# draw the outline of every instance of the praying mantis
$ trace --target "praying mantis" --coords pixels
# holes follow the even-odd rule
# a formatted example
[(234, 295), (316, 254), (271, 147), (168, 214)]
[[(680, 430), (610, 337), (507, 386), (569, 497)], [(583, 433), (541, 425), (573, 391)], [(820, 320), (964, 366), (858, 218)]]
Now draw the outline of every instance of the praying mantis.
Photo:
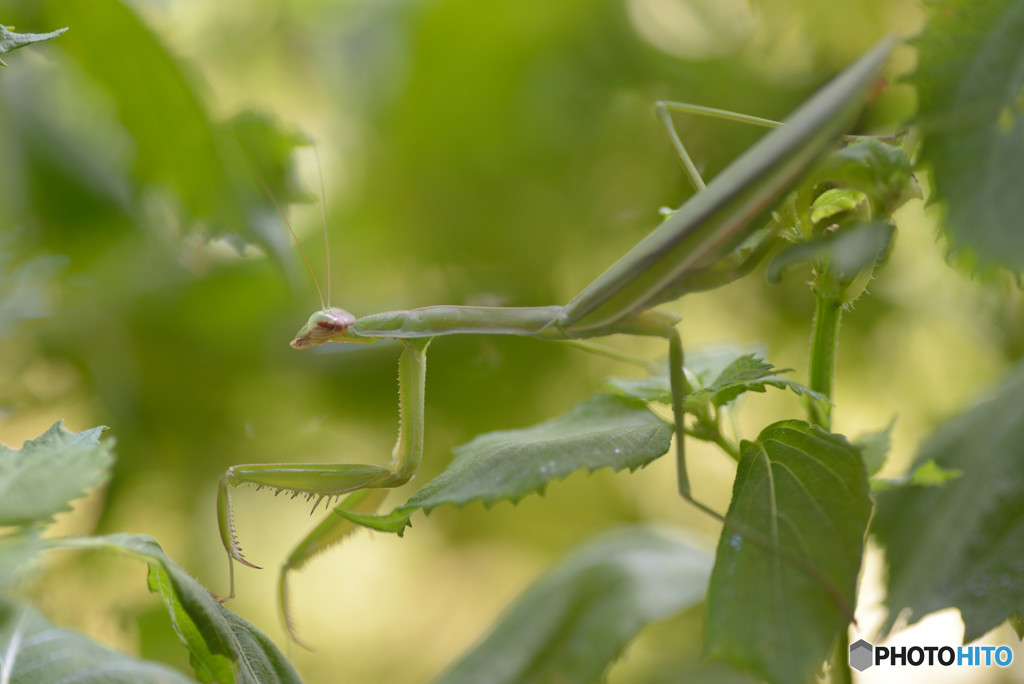
[[(388, 490), (405, 484), (415, 476), (423, 456), (426, 354), (433, 338), (461, 334), (522, 336), (555, 341), (577, 341), (616, 334), (663, 338), (668, 344), (678, 490), (682, 498), (719, 519), (723, 517), (693, 497), (685, 460), (684, 398), (690, 390), (683, 366), (683, 351), (677, 315), (653, 308), (691, 292), (721, 285), (747, 273), (765, 253), (775, 236), (756, 231), (779, 201), (794, 188), (805, 172), (845, 132), (862, 107), (895, 42), (890, 38), (878, 44), (803, 104), (783, 125), (774, 128), (706, 186), (671, 124), (668, 112), (677, 105), (660, 102), (657, 109), (697, 193), (564, 306), (505, 307), (435, 306), (358, 316), (336, 307), (316, 311), (291, 341), (292, 348), (303, 349), (331, 342), (369, 344), (391, 338), (403, 346), (399, 361), (399, 435), (389, 465), (296, 463), (239, 465), (229, 468), (219, 482), (217, 502), (219, 533), (229, 560), (231, 589), (228, 599), (234, 595), (234, 561), (256, 568), (244, 555), (237, 540), (231, 498), (232, 487), (249, 484), (321, 500), (348, 495), (326, 519), (298, 543), (281, 568), (278, 597), (292, 638), (298, 639), (287, 617), (286, 575), (347, 535), (356, 525), (341, 511), (372, 517)], [(752, 122), (775, 126), (774, 122), (746, 117)], [(690, 107), (717, 116), (723, 112)]]

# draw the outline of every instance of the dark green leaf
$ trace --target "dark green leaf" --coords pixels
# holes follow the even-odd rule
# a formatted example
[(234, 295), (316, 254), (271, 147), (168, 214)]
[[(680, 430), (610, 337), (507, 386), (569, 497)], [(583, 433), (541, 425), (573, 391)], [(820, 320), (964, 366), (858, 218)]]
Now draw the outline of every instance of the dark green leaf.
[[(36, 33), (16, 33), (10, 30), (12, 27), (6, 27), (0, 24), (0, 54), (6, 53), (33, 43), (44, 41), (57, 37), (67, 31), (66, 27), (52, 32), (40, 34)], [(0, 65), (7, 66), (5, 62), (0, 58)]]
[(636, 470), (668, 452), (674, 427), (650, 411), (641, 401), (610, 394), (595, 394), (562, 416), (527, 428), (487, 433), (454, 450), (455, 457), (446, 470), (425, 485), (402, 506), (385, 516), (364, 515), (338, 508), (334, 512), (358, 524), (381, 531), (401, 534), (416, 509), (430, 510), (445, 503), (461, 506), (480, 500), (487, 507), (504, 500), (516, 502), (532, 492), (542, 493), (548, 483), (582, 469), (592, 472), (603, 467)]
[(710, 385), (693, 393), (691, 399), (699, 401), (705, 396), (709, 396), (712, 403), (717, 406), (721, 406), (732, 401), (741, 394), (748, 391), (764, 392), (766, 384), (781, 389), (788, 388), (798, 395), (809, 394), (820, 400), (828, 400), (821, 395), (796, 382), (778, 375), (790, 371), (777, 369), (772, 365), (751, 354), (747, 354), (737, 358), (724, 369)]
[(669, 617), (703, 600), (712, 563), (710, 555), (655, 529), (638, 526), (618, 529), (601, 535), (537, 580), (505, 614), (489, 635), (438, 681), (447, 684), (516, 684), (522, 682), (553, 682), (586, 684), (599, 681), (609, 665), (620, 656), (627, 643), (648, 623)]
[(263, 633), (227, 609), (194, 579), (171, 561), (152, 538), (142, 535), (119, 534), (94, 537), (67, 538), (51, 541), (52, 548), (102, 549), (124, 552), (149, 564), (149, 589), (161, 593), (176, 633), (189, 649), (192, 663), (200, 680), (222, 683), (236, 682), (240, 684), (269, 684), (301, 681), (289, 662)]
[(951, 249), (975, 252), (981, 261), (1019, 270), (1024, 266), (1024, 236), (1018, 228), (1020, 216), (1024, 215), (1024, 193), (1020, 193), (1019, 180), (1024, 174), (1024, 48), (1024, 4), (1017, 0), (949, 0), (934, 3), (925, 31), (918, 40), (918, 69), (910, 80), (917, 89), (921, 130), (921, 160), (930, 166), (933, 178), (932, 200), (943, 205)]
[(850, 622), (863, 549), (864, 534), (871, 508), (866, 473), (857, 449), (843, 438), (803, 422), (790, 420), (777, 423), (764, 429), (756, 442), (745, 442), (711, 580), (706, 628), (708, 653), (774, 682), (794, 683), (807, 680), (823, 662), (837, 633)]
[[(202, 89), (190, 69), (177, 58), (128, 5), (114, 0), (68, 0), (48, 11), (74, 25), (90, 26), (92, 30), (60, 45), (108, 96), (122, 125), (135, 143), (134, 169), (142, 185), (174, 193), (170, 205), (179, 208), (183, 228), (202, 231), (211, 236), (232, 235), (271, 247), (277, 253), (290, 241), (251, 166), (259, 161), (261, 174), (267, 173), (266, 182), (282, 204), (294, 200), (295, 186), (280, 185), (277, 170), (288, 166), (287, 150), (280, 143), (286, 140), (296, 145), (301, 137), (278, 131), (258, 130), (245, 119), (223, 123), (210, 116)], [(242, 146), (256, 157), (247, 165)], [(279, 156), (267, 161), (264, 153), (271, 152)], [(254, 142), (254, 135), (269, 137)]]
[(828, 269), (822, 269), (828, 276), (820, 276), (815, 283), (815, 288), (837, 298), (842, 302), (854, 302), (864, 289), (861, 280), (866, 284), (876, 264), (887, 255), (894, 236), (894, 228), (885, 221), (856, 221), (843, 226), (838, 230), (802, 243), (791, 245), (781, 252), (768, 264), (766, 276), (772, 282), (778, 282), (786, 268), (803, 263), (823, 263), (828, 265)]
[(445, 471), (418, 491), (403, 508), (422, 508), (427, 511), (444, 503), (462, 505), (475, 501), (490, 505), (502, 500), (517, 501), (530, 493), (542, 492), (548, 483), (582, 469), (592, 472), (603, 467), (634, 470), (644, 466), (668, 451), (672, 434), (672, 426), (652, 413), (642, 403), (607, 394), (598, 394), (573, 407), (566, 415), (526, 428), (485, 434), (456, 449), (453, 461)]
[(56, 627), (32, 607), (0, 597), (0, 649), (2, 669), (0, 680), (12, 684), (186, 684), (195, 681), (164, 665), (139, 659), (104, 648), (78, 633)]
[(0, 525), (26, 525), (47, 521), (55, 514), (70, 509), (70, 502), (82, 496), (85, 489), (102, 483), (107, 477), (107, 472), (113, 462), (111, 450), (112, 440), (100, 441), (100, 435), (105, 428), (97, 427), (78, 433), (69, 432), (63, 428), (61, 420), (38, 437), (24, 443), (22, 449), (16, 451), (0, 444)]
[(887, 630), (906, 608), (911, 624), (932, 612), (953, 606), (960, 610), (965, 626), (965, 643), (979, 637), (1015, 613), (1024, 613), (1024, 448), (1024, 416), (1019, 408), (1024, 404), (1024, 364), (1003, 383), (994, 397), (944, 424), (922, 447), (915, 462), (918, 466), (932, 461), (943, 469), (962, 471), (963, 475), (938, 487), (905, 487), (880, 493), (872, 530), (885, 549), (889, 568), (888, 604), (890, 613)]

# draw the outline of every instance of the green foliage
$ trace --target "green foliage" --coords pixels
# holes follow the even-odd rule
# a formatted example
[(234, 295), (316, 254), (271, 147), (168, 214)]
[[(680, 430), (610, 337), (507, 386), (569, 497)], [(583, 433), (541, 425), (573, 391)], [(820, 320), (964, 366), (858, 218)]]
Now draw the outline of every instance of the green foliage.
[[(808, 394), (822, 400), (828, 400), (797, 382), (780, 375), (790, 371), (786, 369), (778, 369), (755, 354), (733, 355), (724, 366), (709, 367), (702, 370), (689, 369), (699, 385), (686, 397), (687, 411), (697, 413), (709, 406), (720, 407), (732, 402), (742, 394), (748, 392), (764, 393), (767, 386), (783, 389), (789, 389), (798, 395)], [(606, 383), (607, 390), (642, 401), (654, 401), (664, 404), (671, 404), (671, 390), (668, 376), (664, 374), (655, 374), (639, 378), (610, 378)], [(721, 364), (724, 359), (718, 358), (715, 363)]]
[(706, 631), (708, 653), (750, 670), (772, 682), (796, 682), (809, 680), (826, 656), (837, 634), (846, 628), (852, 616), (865, 532), (871, 511), (866, 473), (858, 450), (841, 437), (800, 421), (788, 420), (765, 427), (755, 442), (744, 442), (730, 506), (719, 545), (708, 594), (709, 608)]
[(0, 659), (5, 682), (12, 684), (57, 684), (61, 682), (73, 682), (85, 684), (188, 684), (193, 680), (164, 665), (139, 659), (102, 647), (79, 633), (57, 627), (31, 606), (0, 597), (0, 643), (4, 644)]
[(120, 535), (67, 538), (51, 542), (51, 548), (96, 549), (126, 553), (147, 563), (149, 567), (148, 581), (150, 590), (161, 594), (176, 633), (189, 650), (191, 663), (200, 681), (230, 684), (271, 684), (301, 681), (294, 669), (283, 655), (263, 633), (226, 608), (206, 589), (169, 559), (154, 539), (141, 535)]
[(1024, 528), (1020, 525), (1024, 515), (1024, 475), (1018, 445), (1024, 437), (1024, 420), (1019, 409), (1024, 398), (1024, 367), (1018, 366), (991, 398), (947, 422), (922, 446), (916, 461), (916, 471), (935, 472), (932, 462), (945, 471), (958, 471), (962, 474), (940, 486), (906, 486), (880, 493), (872, 533), (885, 548), (890, 576), (887, 603), (890, 609), (887, 629), (891, 629), (896, 617), (908, 608), (911, 623), (930, 613), (952, 606), (960, 610), (965, 626), (965, 642), (975, 640), (1011, 616), (1024, 612), (1024, 584), (1020, 581), (1024, 551)]
[(403, 505), (387, 516), (365, 516), (340, 507), (335, 512), (353, 521), (378, 530), (401, 533), (416, 510), (430, 511), (443, 504), (465, 505), (479, 500), (488, 507), (500, 501), (516, 502), (531, 493), (543, 493), (549, 483), (566, 477), (579, 469), (593, 472), (602, 468), (633, 471), (648, 464), (668, 451), (672, 436), (672, 426), (654, 414), (641, 401), (608, 394), (595, 394), (560, 417), (523, 429), (498, 431), (479, 436), (469, 443), (453, 449), (455, 456), (444, 472), (421, 488)]
[[(202, 13), (106, 0), (0, 2), (4, 20), (23, 26), (71, 25), (75, 31), (45, 47), (46, 60), (23, 60), (0, 81), (0, 387), (0, 418), (87, 413), (116, 427), (121, 451), (97, 525), (102, 532), (158, 528), (161, 544), (205, 583), (220, 582), (224, 559), (205, 554), (214, 543), (209, 484), (233, 463), (382, 459), (394, 418), (393, 358), (386, 349), (296, 357), (285, 347), (289, 334), (306, 316), (274, 265), (246, 250), (244, 259), (185, 236), (231, 236), (281, 255), (292, 247), (257, 177), (286, 205), (310, 196), (295, 183), (291, 153), (309, 139), (276, 118), (316, 130), (325, 157), (332, 236), (341, 237), (335, 294), (358, 313), (441, 303), (548, 304), (565, 300), (648, 230), (660, 205), (678, 206), (685, 184), (648, 113), (651, 101), (671, 97), (780, 118), (879, 34), (918, 30), (877, 24), (914, 2), (765, 3), (753, 46), (778, 45), (785, 62), (747, 52), (684, 63), (659, 46), (686, 41), (675, 22), (641, 17), (649, 3), (565, 2), (544, 10), (509, 1), (482, 13), (477, 2), (284, 5), (257, 0), (243, 13), (213, 5)], [(727, 354), (712, 364), (688, 354), (687, 432), (715, 443), (741, 462), (707, 605), (708, 650), (774, 681), (796, 682), (817, 668), (852, 609), (868, 500), (855, 448), (804, 423), (776, 423), (741, 451), (729, 417), (742, 393), (778, 387), (828, 402), (831, 388), (790, 379), (767, 362), (807, 343), (808, 279), (821, 296), (859, 305), (843, 326), (843, 371), (832, 411), (838, 432), (861, 417), (858, 407), (900, 397), (901, 428), (935, 420), (980, 374), (992, 375), (1022, 352), (1015, 294), (996, 290), (939, 303), (911, 301), (935, 256), (917, 224), (898, 243), (916, 251), (881, 271), (894, 244), (891, 212), (919, 193), (909, 162), (918, 132), (924, 146), (916, 173), (931, 173), (931, 202), (943, 208), (951, 249), (1020, 269), (1020, 98), (1021, 2), (937, 2), (917, 46), (919, 115), (903, 141), (865, 139), (829, 157), (741, 256), (778, 248), (772, 230), (797, 242), (771, 260), (772, 289), (753, 278), (713, 293), (714, 307), (684, 302), (685, 338), (764, 339), (772, 355)], [(475, 603), (478, 572), (548, 560), (596, 528), (660, 515), (674, 483), (641, 476), (551, 483), (583, 468), (633, 469), (667, 451), (669, 426), (642, 403), (669, 403), (667, 374), (610, 382), (610, 390), (547, 422), (546, 407), (577, 403), (613, 369), (539, 345), (490, 339), (440, 341), (432, 348), (424, 487), (389, 517), (364, 516), (359, 523), (399, 533), (419, 507), (524, 499), (517, 508), (439, 510), (429, 518), (428, 550), (369, 579), (346, 568), (315, 585), (313, 569), (292, 583), (315, 596), (327, 648), (300, 662), (313, 680), (407, 681), (435, 674), (452, 643), (470, 640), (455, 609)], [(1019, 370), (995, 398), (953, 419), (926, 443), (907, 477), (872, 482), (880, 507), (872, 529), (886, 548), (892, 612), (960, 608), (971, 640), (1008, 617), (1020, 629), (1018, 426)], [(597, 678), (638, 631), (642, 653), (659, 653), (662, 681), (678, 681), (687, 666), (670, 660), (697, 636), (673, 633), (661, 643), (641, 626), (697, 602), (699, 554), (637, 530), (563, 565), (525, 597), (450, 677), (516, 656), (510, 672), (556, 672), (569, 681)], [(86, 488), (105, 481), (110, 449), (101, 443), (69, 466), (59, 452), (2, 451), (2, 514), (25, 527), (0, 537), (0, 588), (20, 592), (52, 545), (112, 549), (144, 561), (198, 672), (212, 680), (294, 679), (296, 675), (261, 633), (222, 607), (144, 536), (110, 536), (52, 542), (42, 539), (42, 526)], [(35, 609), (4, 601), (0, 637), (49, 628), (82, 670), (87, 657), (125, 667), (137, 682), (160, 666), (115, 654), (44, 623)], [(686, 121), (682, 134), (708, 180), (759, 133), (722, 122)], [(933, 357), (947, 337), (915, 328), (936, 305), (958, 330), (981, 330), (991, 346)], [(293, 534), (274, 500), (256, 499), (254, 544)], [(889, 94), (864, 117), (889, 132), (909, 118)], [(856, 441), (875, 476), (892, 443), (889, 430)], [(144, 658), (171, 659), (149, 622), (167, 623), (163, 614), (137, 627)], [(776, 487), (773, 514), (761, 477), (788, 466), (798, 475), (791, 489)], [(74, 612), (97, 611), (89, 595), (54, 594)], [(14, 672), (45, 657), (22, 641)], [(273, 591), (247, 590), (240, 599), (264, 607)], [(773, 520), (779, 522), (781, 548), (763, 545)], [(461, 444), (454, 463), (442, 473), (449, 444)], [(239, 107), (260, 98), (274, 116)], [(911, 373), (918, 357), (935, 384)], [(30, 497), (44, 463), (46, 490)], [(797, 31), (798, 51), (777, 37)], [(344, 551), (318, 563), (349, 563)], [(484, 434), (511, 424), (533, 428)]]
[(36, 439), (26, 442), (19, 451), (0, 445), (0, 526), (21, 526), (49, 522), (56, 513), (70, 510), (70, 502), (82, 496), (87, 488), (95, 486), (106, 480), (113, 458), (111, 440), (101, 443), (98, 439), (104, 428), (100, 427), (75, 434), (64, 429), (60, 420)]
[(572, 408), (566, 415), (524, 429), (492, 432), (454, 450), (455, 457), (443, 474), (420, 489), (406, 504), (428, 510), (445, 503), (462, 505), (478, 500), (489, 506), (501, 500), (517, 501), (531, 492), (542, 492), (548, 483), (582, 469), (593, 472), (601, 468), (637, 470), (667, 452), (671, 438), (671, 426), (653, 414), (642, 404), (606, 394), (599, 394)]
[(993, 265), (1019, 270), (1024, 268), (1024, 242), (1019, 231), (1009, 229), (1024, 212), (1024, 196), (1018, 188), (1020, 161), (1024, 156), (1024, 72), (1019, 68), (1024, 55), (1024, 4), (1016, 0), (949, 0), (932, 4), (927, 27), (915, 43), (919, 53), (918, 68), (910, 79), (918, 93), (922, 160), (928, 164), (933, 178), (933, 200), (945, 209), (944, 228), (948, 236), (950, 250), (972, 253), (984, 265)]
[[(14, 26), (6, 26), (0, 25), (0, 54), (6, 53), (18, 48), (35, 43), (51, 39), (61, 35), (68, 29), (65, 27), (52, 32), (40, 34), (36, 33), (17, 33), (13, 31)], [(0, 58), (0, 66), (7, 66), (5, 62)]]
[(514, 684), (530, 681), (550, 681), (585, 684), (600, 680), (609, 664), (621, 655), (627, 644), (650, 622), (664, 619), (702, 602), (713, 560), (710, 555), (656, 528), (632, 526), (601, 533), (534, 582), (516, 601), (494, 627), (491, 633), (438, 680), (438, 684)]
[[(70, 502), (84, 495), (84, 489), (104, 483), (113, 460), (112, 440), (100, 441), (101, 427), (77, 433), (68, 432), (59, 422), (17, 451), (0, 444), (0, 487), (4, 491), (2, 525), (9, 527), (28, 527), (0, 537), (0, 588), (9, 589), (26, 575), (44, 551), (61, 548), (111, 550), (135, 557), (149, 564), (149, 589), (161, 593), (176, 633), (189, 649), (192, 665), (201, 681), (222, 684), (300, 682), (294, 669), (266, 636), (226, 608), (194, 579), (172, 562), (153, 539), (139, 535), (117, 535), (40, 539), (36, 530), (59, 512), (70, 510)], [(17, 682), (57, 682), (82, 671), (89, 672), (87, 682), (182, 682), (190, 680), (161, 666), (105, 649), (79, 635), (54, 627), (32, 607), (0, 598), (0, 638), (4, 643), (2, 668)], [(45, 639), (33, 638), (45, 632)]]

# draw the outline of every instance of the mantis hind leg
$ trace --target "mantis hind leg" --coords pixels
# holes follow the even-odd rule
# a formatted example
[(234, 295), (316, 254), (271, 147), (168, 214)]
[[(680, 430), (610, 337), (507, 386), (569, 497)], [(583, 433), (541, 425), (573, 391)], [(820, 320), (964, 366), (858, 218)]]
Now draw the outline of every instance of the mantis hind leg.
[[(227, 598), (234, 598), (233, 571), (234, 560), (253, 568), (258, 568), (245, 558), (237, 541), (230, 492), (231, 487), (248, 484), (315, 500), (314, 511), (322, 500), (351, 493), (337, 508), (362, 513), (373, 512), (384, 497), (383, 490), (400, 486), (413, 478), (421, 462), (423, 448), (426, 355), (429, 338), (403, 340), (404, 348), (399, 361), (399, 394), (400, 414), (399, 435), (388, 467), (364, 464), (264, 464), (235, 466), (228, 469), (219, 484), (217, 507), (221, 540), (229, 559), (230, 579), (230, 592)], [(303, 540), (290, 555), (281, 574), (300, 567), (311, 557), (342, 540), (350, 531), (346, 526), (351, 524), (339, 515), (332, 514)]]

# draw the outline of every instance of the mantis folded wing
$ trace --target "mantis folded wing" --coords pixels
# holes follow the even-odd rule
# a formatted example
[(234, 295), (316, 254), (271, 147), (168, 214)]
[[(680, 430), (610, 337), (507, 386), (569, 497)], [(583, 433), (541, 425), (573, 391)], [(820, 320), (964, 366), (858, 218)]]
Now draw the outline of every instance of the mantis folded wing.
[[(683, 401), (689, 389), (683, 370), (683, 352), (676, 315), (651, 308), (690, 292), (724, 283), (748, 271), (765, 250), (756, 248), (749, 254), (736, 251), (764, 221), (778, 201), (795, 187), (802, 175), (847, 128), (861, 108), (893, 45), (891, 38), (877, 45), (800, 107), (783, 125), (769, 133), (565, 305), (518, 308), (435, 306), (356, 317), (340, 308), (316, 311), (290, 344), (297, 350), (327, 342), (370, 343), (383, 339), (397, 339), (405, 346), (399, 361), (400, 424), (398, 439), (389, 466), (354, 464), (269, 464), (233, 466), (221, 478), (217, 505), (220, 533), (233, 572), (234, 559), (251, 567), (236, 540), (229, 488), (245, 483), (320, 499), (352, 493), (337, 507), (347, 512), (373, 513), (388, 489), (402, 485), (415, 475), (423, 454), (426, 351), (433, 337), (458, 334), (517, 335), (549, 340), (574, 340), (616, 334), (664, 337), (668, 341), (679, 494), (705, 511), (714, 512), (693, 499), (686, 469)], [(281, 571), (279, 601), (286, 607), (285, 576), (350, 532), (354, 524), (341, 515), (330, 515), (295, 548)], [(677, 138), (673, 138), (696, 185), (704, 186)]]

